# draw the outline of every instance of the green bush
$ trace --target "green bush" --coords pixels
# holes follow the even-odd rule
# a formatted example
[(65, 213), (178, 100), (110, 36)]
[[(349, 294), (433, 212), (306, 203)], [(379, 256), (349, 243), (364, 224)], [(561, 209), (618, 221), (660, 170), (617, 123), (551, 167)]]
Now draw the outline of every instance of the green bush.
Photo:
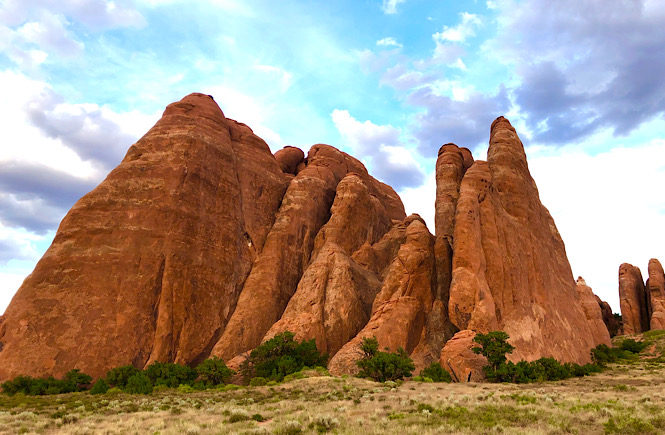
[(109, 390), (109, 386), (105, 381), (105, 380), (100, 378), (97, 381), (93, 386), (90, 391), (91, 394), (104, 394)]
[(205, 360), (195, 368), (198, 375), (199, 380), (207, 386), (214, 386), (228, 383), (231, 378), (235, 373), (233, 370), (229, 369), (223, 360), (217, 357), (213, 357)]
[(251, 379), (249, 383), (250, 386), (264, 386), (267, 384), (267, 380), (264, 378), (259, 376)]
[(76, 391), (82, 391), (88, 389), (90, 384), (92, 380), (91, 376), (82, 372), (78, 369), (73, 369), (68, 372), (64, 375), (64, 380), (73, 383), (76, 387)]
[[(591, 350), (591, 356), (594, 363), (600, 366), (604, 366), (609, 363), (615, 363), (621, 361), (629, 361), (638, 358), (636, 354), (631, 351), (622, 348), (610, 347), (604, 344), (600, 344)], [(630, 348), (634, 346), (630, 343), (626, 346)]]
[(357, 363), (360, 370), (358, 376), (372, 379), (379, 382), (392, 381), (410, 377), (415, 367), (412, 361), (404, 349), (400, 348), (393, 353), (378, 351), (378, 342), (376, 338), (364, 338), (360, 346), (363, 356)]
[(620, 349), (626, 351), (638, 354), (647, 347), (647, 343), (635, 341), (634, 339), (626, 339), (621, 342)]
[(125, 366), (117, 367), (112, 369), (108, 371), (105, 379), (108, 384), (113, 387), (116, 387), (121, 389), (125, 388), (130, 377), (131, 377), (141, 372), (137, 368), (131, 365), (127, 365)]
[[(506, 353), (511, 353), (514, 347), (507, 342), (508, 336), (504, 331), (494, 331), (487, 334), (477, 334), (475, 341), (481, 344), (481, 348), (474, 348), (474, 352), (486, 356), (488, 363), (483, 369), (488, 380), (492, 382), (501, 382), (524, 383), (562, 380), (572, 377), (585, 376), (602, 370), (595, 359), (596, 364), (588, 364), (581, 366), (575, 363), (567, 363), (563, 364), (550, 356), (533, 361), (520, 361), (516, 364), (507, 360)], [(602, 345), (592, 351), (592, 355), (596, 352), (601, 359), (612, 353), (611, 348)]]
[(124, 391), (131, 394), (148, 394), (152, 393), (153, 386), (148, 376), (144, 372), (140, 372), (131, 376), (127, 381)]
[(149, 379), (152, 385), (152, 386), (163, 385), (172, 388), (176, 388), (183, 384), (192, 385), (198, 376), (197, 371), (187, 366), (175, 363), (170, 363), (154, 362), (146, 367), (143, 372)]
[(452, 381), (450, 374), (445, 370), (443, 368), (439, 362), (434, 362), (420, 372), (420, 376), (424, 378), (428, 378), (435, 382), (446, 382), (448, 383)]
[(22, 393), (28, 395), (47, 395), (67, 393), (86, 390), (93, 378), (77, 369), (68, 372), (63, 379), (55, 379), (54, 377), (42, 378), (33, 378), (29, 376), (19, 376), (11, 380), (5, 382), (1, 385), (3, 392), (9, 395), (13, 395), (17, 393)]
[(325, 366), (327, 362), (327, 355), (322, 354), (318, 351), (314, 340), (295, 342), (293, 333), (286, 331), (275, 336), (253, 350), (241, 370), (246, 380), (255, 377), (262, 377), (268, 380), (281, 381), (286, 375), (300, 371), (303, 367)]

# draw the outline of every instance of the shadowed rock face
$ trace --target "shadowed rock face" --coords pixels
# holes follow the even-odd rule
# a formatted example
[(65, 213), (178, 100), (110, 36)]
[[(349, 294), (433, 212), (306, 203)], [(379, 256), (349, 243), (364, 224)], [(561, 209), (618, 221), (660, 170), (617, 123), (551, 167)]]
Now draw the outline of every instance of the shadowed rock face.
[(661, 263), (656, 259), (650, 259), (648, 266), (648, 273), (649, 277), (647, 281), (647, 288), (650, 300), (650, 330), (661, 329), (665, 329), (665, 275)]
[(611, 307), (607, 302), (602, 300), (596, 295), (594, 295), (597, 302), (601, 310), (602, 314), (603, 321), (605, 324), (611, 337), (613, 337), (620, 334), (620, 330), (621, 326), (619, 321), (615, 317)]
[(649, 330), (649, 317), (647, 296), (641, 272), (639, 268), (627, 263), (623, 263), (619, 269), (619, 287), (620, 305), (623, 322), (623, 330), (625, 334), (637, 334)]
[[(370, 176), (360, 161), (328, 145), (314, 145), (307, 154), (291, 146), (275, 153), (245, 125), (226, 118), (210, 95), (192, 94), (168, 106), (161, 120), (130, 149), (121, 164), (94, 190), (79, 200), (63, 220), (52, 244), (31, 275), (25, 281), (0, 321), (0, 380), (20, 374), (59, 376), (76, 367), (98, 378), (111, 368), (129, 363), (141, 368), (154, 361), (194, 364), (212, 355), (222, 357), (236, 368), (251, 349), (283, 330), (293, 331), (298, 339), (315, 339), (318, 347), (332, 356), (328, 367), (334, 373), (355, 373), (361, 339), (375, 335), (382, 349), (405, 348), (419, 369), (436, 360), (458, 375), (482, 366), (482, 359), (469, 350), (475, 333), (504, 328), (517, 348), (513, 358), (552, 356), (565, 361), (587, 362), (590, 348), (609, 339), (591, 292), (576, 289), (562, 242), (530, 176), (521, 142), (507, 120), (500, 118), (492, 125), (488, 162), (475, 161), (468, 150), (449, 143), (441, 148), (437, 161), (436, 236), (432, 235), (419, 215), (406, 216), (400, 199), (393, 189)], [(658, 294), (658, 279), (653, 279), (654, 293)]]

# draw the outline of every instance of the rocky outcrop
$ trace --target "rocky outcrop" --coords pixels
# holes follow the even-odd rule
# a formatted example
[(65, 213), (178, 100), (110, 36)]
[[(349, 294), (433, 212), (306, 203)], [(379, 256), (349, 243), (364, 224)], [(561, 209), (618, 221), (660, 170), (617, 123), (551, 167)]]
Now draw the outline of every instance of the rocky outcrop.
[(594, 295), (597, 302), (601, 310), (602, 316), (603, 321), (611, 337), (613, 337), (620, 334), (621, 325), (619, 321), (613, 312), (611, 306), (607, 302), (602, 300), (596, 295)]
[(619, 268), (619, 289), (620, 305), (623, 323), (623, 332), (626, 334), (638, 334), (649, 330), (649, 317), (647, 296), (640, 268), (624, 262)]
[(393, 352), (401, 347), (409, 354), (415, 349), (422, 337), (426, 318), (431, 310), (434, 299), (433, 277), (434, 271), (433, 238), (421, 218), (413, 216), (406, 221), (406, 238), (389, 267), (380, 290), (373, 301), (371, 318), (361, 331), (341, 348), (330, 361), (329, 366), (331, 373), (353, 373), (357, 371), (356, 362), (361, 356), (359, 346), (364, 338), (376, 337), (382, 349), (387, 348)]
[(4, 344), (0, 357), (0, 379), (20, 374), (60, 376), (74, 366), (97, 377), (113, 366), (132, 364), (141, 367), (154, 360), (192, 363), (207, 356), (223, 330), (254, 261), (262, 250), (287, 186), (287, 180), (266, 144), (247, 127), (226, 118), (210, 96), (194, 93), (167, 107), (162, 117), (148, 133), (130, 148), (122, 162), (99, 186), (79, 200), (62, 221), (52, 244), (29, 277), (24, 282), (5, 313), (6, 321), (0, 339)]
[(576, 288), (578, 295), (578, 299), (584, 313), (593, 337), (594, 341), (600, 344), (605, 344), (610, 345), (610, 334), (603, 317), (603, 313), (601, 307), (598, 302), (597, 297), (582, 277), (578, 277), (576, 284)]
[(530, 360), (545, 356), (551, 356), (562, 361), (589, 362), (589, 349), (600, 343), (594, 334), (578, 301), (576, 287), (561, 238), (548, 211), (540, 202), (536, 186), (529, 172), (523, 147), (514, 129), (505, 118), (501, 117), (492, 123), (487, 162), (477, 161), (467, 170), (462, 180), (456, 209), (453, 239), (453, 264), (449, 308), (450, 320), (456, 327), (484, 333), (494, 330), (503, 330), (508, 333), (515, 348), (511, 360), (525, 359)]
[[(529, 173), (522, 145), (510, 123), (501, 117), (492, 124), (487, 162), (474, 161), (469, 150), (450, 143), (441, 147), (436, 164), (435, 236), (417, 214), (406, 217), (401, 200), (392, 188), (371, 177), (360, 161), (329, 145), (315, 144), (307, 153), (289, 146), (272, 155), (268, 147), (249, 127), (225, 117), (210, 95), (192, 94), (168, 106), (159, 122), (129, 150), (124, 160), (97, 188), (79, 200), (62, 221), (53, 243), (0, 319), (0, 380), (20, 374), (60, 376), (74, 367), (99, 377), (112, 367), (129, 364), (141, 368), (154, 361), (194, 364), (210, 356), (221, 356), (232, 367), (239, 367), (250, 350), (281, 331), (293, 331), (298, 339), (315, 339), (319, 349), (329, 354), (331, 373), (355, 373), (360, 344), (365, 337), (376, 337), (382, 350), (404, 348), (419, 369), (437, 360), (460, 381), (481, 379), (484, 358), (470, 351), (475, 333), (503, 328), (511, 337), (514, 359), (552, 356), (563, 361), (587, 362), (590, 347), (609, 341), (600, 309), (588, 287), (575, 286), (561, 239)], [(649, 286), (657, 296), (662, 267)]]
[(665, 275), (661, 263), (656, 259), (650, 259), (648, 266), (648, 279), (646, 285), (650, 301), (650, 330), (661, 329), (665, 329)]
[(290, 146), (287, 146), (276, 152), (274, 156), (283, 172), (289, 174), (296, 175), (301, 164), (304, 164), (304, 152), (298, 148)]

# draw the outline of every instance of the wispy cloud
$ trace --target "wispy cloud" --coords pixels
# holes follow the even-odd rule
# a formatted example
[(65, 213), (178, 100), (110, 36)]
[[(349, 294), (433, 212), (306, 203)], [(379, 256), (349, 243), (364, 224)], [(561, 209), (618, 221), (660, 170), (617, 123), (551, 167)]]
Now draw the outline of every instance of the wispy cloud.
[(376, 42), (376, 45), (382, 47), (393, 47), (402, 48), (403, 46), (401, 43), (397, 42), (397, 40), (393, 37), (386, 37), (381, 39)]
[(383, 0), (381, 8), (385, 14), (396, 14), (397, 12), (397, 6), (400, 4), (405, 2), (407, 0)]

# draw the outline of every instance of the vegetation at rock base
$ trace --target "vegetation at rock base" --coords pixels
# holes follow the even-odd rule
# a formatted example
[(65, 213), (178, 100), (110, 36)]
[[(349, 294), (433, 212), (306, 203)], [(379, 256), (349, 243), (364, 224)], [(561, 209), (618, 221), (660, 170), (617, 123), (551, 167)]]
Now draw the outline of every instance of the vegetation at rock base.
[[(414, 377), (414, 380), (421, 380), (426, 382), (430, 381), (433, 382), (444, 382), (448, 383), (452, 382), (451, 375), (443, 368), (439, 362), (433, 362), (427, 367), (422, 370), (421, 371), (418, 377)], [(422, 379), (415, 379), (420, 378)]]
[(556, 381), (576, 377), (585, 376), (602, 371), (601, 363), (593, 357), (597, 353), (605, 355), (605, 348), (610, 349), (607, 345), (601, 345), (592, 350), (593, 364), (580, 365), (575, 363), (561, 363), (555, 359), (546, 357), (533, 361), (520, 361), (516, 363), (507, 360), (506, 354), (512, 353), (514, 348), (508, 341), (509, 335), (502, 331), (493, 331), (486, 334), (477, 334), (473, 340), (481, 346), (473, 348), (474, 353), (481, 354), (487, 358), (488, 363), (483, 369), (486, 378), (491, 382), (529, 383), (533, 382)]
[(326, 366), (328, 356), (319, 352), (313, 339), (311, 340), (298, 342), (294, 340), (294, 333), (285, 331), (268, 340), (252, 350), (241, 370), (243, 377), (248, 381), (253, 378), (260, 377), (268, 381), (281, 381), (286, 376), (299, 371), (306, 367)]
[(228, 368), (223, 360), (217, 357), (212, 357), (204, 361), (196, 367), (196, 372), (198, 375), (198, 379), (206, 386), (213, 386), (228, 383), (234, 374), (234, 371)]
[(375, 380), (380, 382), (401, 380), (406, 377), (410, 377), (415, 367), (412, 361), (404, 349), (400, 348), (394, 353), (379, 351), (377, 338), (372, 337), (364, 338), (360, 346), (363, 355), (361, 359), (356, 362), (360, 369), (358, 376)]

